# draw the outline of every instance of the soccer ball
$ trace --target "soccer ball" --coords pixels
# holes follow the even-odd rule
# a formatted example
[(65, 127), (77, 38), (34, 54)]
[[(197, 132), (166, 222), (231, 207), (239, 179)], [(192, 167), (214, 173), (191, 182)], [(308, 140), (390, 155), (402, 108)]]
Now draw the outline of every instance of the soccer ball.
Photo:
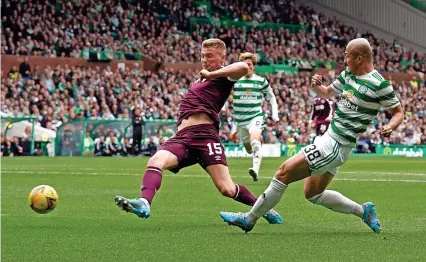
[(54, 188), (48, 185), (40, 185), (32, 189), (28, 196), (28, 203), (32, 209), (36, 212), (40, 214), (44, 214), (48, 213), (53, 210), (56, 206), (58, 201), (58, 195)]

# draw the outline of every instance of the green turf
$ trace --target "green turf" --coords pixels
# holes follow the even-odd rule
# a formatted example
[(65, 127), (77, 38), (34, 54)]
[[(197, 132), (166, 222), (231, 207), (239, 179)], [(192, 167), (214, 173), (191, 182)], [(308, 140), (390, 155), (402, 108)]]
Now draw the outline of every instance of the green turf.
[[(221, 196), (201, 168), (193, 167), (183, 170), (179, 175), (165, 174), (162, 187), (154, 200), (151, 219), (142, 220), (133, 215), (122, 212), (114, 205), (114, 195), (119, 194), (129, 197), (138, 197), (141, 177), (147, 158), (19, 158), (2, 160), (1, 191), (2, 244), (1, 257), (3, 261), (363, 261), (424, 261), (426, 246), (426, 159), (353, 157), (343, 168), (330, 187), (359, 202), (372, 200), (375, 204), (384, 229), (381, 234), (375, 234), (356, 217), (332, 212), (320, 206), (315, 206), (304, 199), (302, 181), (291, 185), (276, 209), (284, 217), (285, 225), (269, 225), (263, 220), (258, 223), (252, 232), (245, 234), (239, 229), (225, 225), (218, 215), (219, 211), (248, 211), (247, 207)], [(229, 159), (230, 169), (235, 182), (244, 184), (258, 195), (269, 185), (270, 178), (283, 159), (264, 159), (261, 173), (262, 179), (257, 183), (253, 183), (246, 172), (251, 159)], [(56, 189), (60, 197), (57, 208), (50, 214), (40, 215), (33, 212), (27, 205), (27, 193), (38, 184), (49, 184)]]

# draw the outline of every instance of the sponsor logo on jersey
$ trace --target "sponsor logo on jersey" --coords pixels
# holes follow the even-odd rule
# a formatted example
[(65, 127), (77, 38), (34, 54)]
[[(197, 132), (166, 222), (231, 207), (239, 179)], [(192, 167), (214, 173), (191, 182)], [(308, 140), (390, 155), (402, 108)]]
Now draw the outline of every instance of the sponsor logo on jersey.
[(247, 95), (243, 95), (241, 96), (240, 96), (239, 100), (256, 100), (257, 98), (257, 96)]
[(339, 102), (339, 104), (348, 108), (354, 111), (358, 111), (358, 106), (353, 104), (348, 100), (346, 98), (342, 98)]

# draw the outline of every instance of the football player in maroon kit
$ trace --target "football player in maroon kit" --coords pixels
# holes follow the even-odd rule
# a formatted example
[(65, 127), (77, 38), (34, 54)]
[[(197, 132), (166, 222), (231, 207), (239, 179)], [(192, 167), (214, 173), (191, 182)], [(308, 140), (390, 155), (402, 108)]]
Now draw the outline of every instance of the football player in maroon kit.
[(331, 120), (331, 118), (334, 112), (333, 106), (333, 102), (323, 98), (317, 97), (314, 99), (314, 103), (311, 116), (311, 120), (315, 128), (316, 132), (316, 136), (322, 136), (327, 130)]
[[(161, 184), (163, 169), (176, 173), (181, 169), (198, 163), (211, 177), (215, 185), (222, 195), (233, 199), (244, 204), (251, 206), (258, 200), (247, 188), (232, 181), (227, 164), (225, 153), (219, 137), (219, 113), (230, 94), (236, 81), (248, 73), (248, 65), (242, 61), (223, 67), (226, 57), (226, 47), (224, 42), (218, 39), (207, 39), (202, 44), (201, 57), (202, 69), (199, 73), (199, 79), (194, 82), (184, 96), (179, 108), (178, 127), (177, 134), (160, 147), (156, 154), (149, 159), (142, 181), (140, 198), (130, 199), (117, 195), (114, 202), (124, 211), (133, 213), (144, 219), (149, 218), (152, 201)], [(271, 210), (263, 216), (270, 224), (282, 224), (282, 219), (277, 212)]]

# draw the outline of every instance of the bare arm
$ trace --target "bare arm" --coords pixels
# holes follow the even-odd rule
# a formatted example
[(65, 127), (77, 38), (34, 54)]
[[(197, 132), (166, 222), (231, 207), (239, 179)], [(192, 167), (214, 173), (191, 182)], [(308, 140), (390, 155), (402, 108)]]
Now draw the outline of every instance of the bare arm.
[(382, 127), (382, 129), (381, 134), (386, 137), (390, 136), (390, 135), (394, 129), (395, 129), (403, 122), (404, 116), (404, 112), (401, 105), (398, 105), (398, 106), (389, 110), (392, 114), (392, 117), (390, 121), (387, 126)]
[(319, 97), (323, 98), (328, 99), (332, 97), (336, 96), (336, 93), (330, 85), (328, 86), (322, 85), (322, 76), (320, 75), (314, 75), (312, 78), (311, 82), (311, 86), (317, 94)]
[(242, 62), (237, 62), (230, 65), (221, 68), (215, 71), (210, 72), (204, 69), (200, 71), (200, 77), (208, 79), (212, 79), (226, 77), (232, 78), (235, 81), (242, 77), (248, 73), (248, 67), (246, 63)]

